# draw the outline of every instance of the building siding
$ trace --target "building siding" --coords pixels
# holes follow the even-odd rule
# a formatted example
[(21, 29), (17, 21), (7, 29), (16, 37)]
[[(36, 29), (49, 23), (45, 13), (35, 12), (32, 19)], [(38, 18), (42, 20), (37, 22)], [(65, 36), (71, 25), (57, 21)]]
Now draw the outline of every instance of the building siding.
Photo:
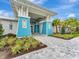
[[(17, 22), (13, 21), (8, 21), (1, 19), (0, 20), (0, 25), (1, 23), (4, 30), (3, 36), (4, 35), (10, 33), (16, 34), (17, 28)], [(10, 30), (9, 25), (12, 24), (12, 30)]]

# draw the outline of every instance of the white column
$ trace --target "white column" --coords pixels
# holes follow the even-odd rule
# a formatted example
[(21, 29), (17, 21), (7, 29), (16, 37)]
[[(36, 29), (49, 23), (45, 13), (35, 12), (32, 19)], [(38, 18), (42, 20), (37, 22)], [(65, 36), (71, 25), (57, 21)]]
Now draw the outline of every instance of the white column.
[(23, 12), (23, 17), (27, 17), (25, 15), (25, 9), (24, 11), (25, 7), (23, 5), (23, 10), (22, 14)]
[(18, 7), (18, 16), (21, 16), (21, 7)]
[(17, 10), (18, 16), (27, 17), (28, 17), (29, 12), (28, 11), (28, 7), (24, 6), (18, 6), (16, 10)]
[(26, 9), (26, 17), (30, 16), (27, 14), (29, 14), (28, 10), (28, 6)]
[(22, 14), (22, 5), (20, 8), (20, 17)]
[(24, 16), (26, 16), (26, 8), (23, 9)]
[(21, 6), (21, 16), (23, 16), (23, 6)]

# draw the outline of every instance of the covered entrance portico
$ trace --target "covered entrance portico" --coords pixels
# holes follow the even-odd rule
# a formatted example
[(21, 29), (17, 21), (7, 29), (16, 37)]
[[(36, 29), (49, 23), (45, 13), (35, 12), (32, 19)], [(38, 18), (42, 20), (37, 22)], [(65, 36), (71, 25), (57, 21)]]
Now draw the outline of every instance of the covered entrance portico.
[(52, 23), (49, 21), (51, 16), (55, 15), (55, 13), (40, 7), (40, 6), (35, 5), (37, 4), (33, 4), (33, 3), (26, 0), (11, 0), (11, 4), (12, 6), (17, 19), (18, 19), (18, 25), (17, 34), (16, 32), (17, 37), (23, 37), (30, 36), (35, 33), (38, 33), (48, 35), (52, 34)]
[(45, 20), (44, 16), (39, 15), (31, 13), (29, 14), (30, 18), (31, 29), (31, 33), (34, 34), (42, 34), (42, 26), (41, 21)]

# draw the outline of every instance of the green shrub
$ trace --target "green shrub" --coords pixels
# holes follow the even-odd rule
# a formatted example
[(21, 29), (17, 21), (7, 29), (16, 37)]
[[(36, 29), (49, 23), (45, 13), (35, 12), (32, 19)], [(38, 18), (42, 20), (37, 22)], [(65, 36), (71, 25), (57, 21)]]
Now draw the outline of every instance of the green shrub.
[(27, 41), (28, 42), (31, 44), (32, 48), (36, 48), (39, 44), (41, 42), (39, 42), (32, 37), (29, 37)]
[(2, 25), (0, 23), (0, 36), (2, 36), (4, 31)]
[(62, 27), (61, 34), (65, 34), (65, 29), (66, 28)]
[(33, 48), (36, 48), (39, 44), (41, 42), (39, 42), (35, 40), (34, 40), (31, 44)]
[(24, 40), (20, 39), (16, 39), (15, 44), (19, 45), (23, 45), (24, 44)]
[(12, 55), (17, 55), (15, 54), (21, 53), (22, 46), (18, 44), (19, 45), (15, 45), (11, 47), (11, 51)]
[(23, 48), (24, 51), (28, 50), (31, 46), (32, 40), (30, 37), (26, 37), (28, 38), (25, 38), (25, 40)]
[(31, 47), (31, 44), (27, 42), (26, 41), (23, 47), (24, 52), (25, 51), (30, 49), (29, 48)]
[(7, 44), (6, 43), (6, 39), (8, 39), (8, 37), (4, 37), (6, 38), (2, 38), (0, 41), (0, 48), (4, 48)]
[(75, 34), (79, 34), (79, 31), (74, 32), (76, 33), (72, 33)]
[(32, 48), (36, 48), (39, 44), (41, 42), (36, 41), (33, 37), (28, 37), (27, 39), (26, 37), (24, 48), (24, 50), (28, 50), (30, 47), (31, 45)]
[(6, 41), (7, 45), (13, 45), (16, 39), (17, 38), (11, 37), (9, 37)]
[(4, 48), (6, 44), (7, 43), (3, 40), (1, 40), (0, 43), (0, 49)]
[(27, 37), (29, 38), (26, 38), (25, 42), (27, 42), (31, 44), (33, 40), (31, 37)]
[(15, 39), (17, 40), (15, 41), (14, 46), (11, 46), (11, 51), (13, 56), (14, 55), (20, 53), (21, 53), (22, 48), (24, 43), (24, 40), (19, 39)]

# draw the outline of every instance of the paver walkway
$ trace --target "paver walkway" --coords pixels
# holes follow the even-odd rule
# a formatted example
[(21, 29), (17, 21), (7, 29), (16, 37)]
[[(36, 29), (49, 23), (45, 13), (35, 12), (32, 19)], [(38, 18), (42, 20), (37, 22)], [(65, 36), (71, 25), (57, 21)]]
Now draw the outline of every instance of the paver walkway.
[(45, 36), (40, 36), (36, 35), (38, 36), (34, 36), (35, 38), (48, 46), (47, 48), (42, 49), (26, 54), (12, 59), (79, 59), (79, 37), (77, 38), (75, 38), (71, 40), (65, 40), (57, 38)]

